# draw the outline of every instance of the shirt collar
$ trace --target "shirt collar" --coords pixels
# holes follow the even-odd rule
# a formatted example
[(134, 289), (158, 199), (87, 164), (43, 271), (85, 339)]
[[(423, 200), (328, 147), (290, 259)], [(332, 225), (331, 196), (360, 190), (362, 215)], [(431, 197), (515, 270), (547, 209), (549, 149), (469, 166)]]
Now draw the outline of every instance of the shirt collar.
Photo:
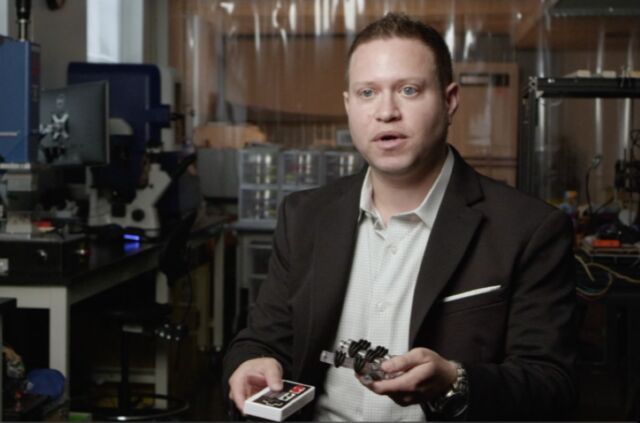
[(368, 167), (364, 180), (361, 191), (360, 196), (360, 211), (358, 219), (359, 223), (366, 216), (370, 218), (375, 222), (379, 221), (379, 215), (377, 211), (373, 205), (372, 196), (372, 186), (370, 177), (371, 167)]
[[(401, 216), (416, 215), (428, 228), (432, 228), (442, 201), (452, 173), (454, 162), (454, 156), (450, 147), (448, 147), (445, 162), (435, 182), (419, 206), (413, 210), (396, 215), (394, 216)], [(367, 170), (360, 194), (360, 211), (358, 219), (359, 223), (365, 216), (372, 218), (374, 222), (382, 222), (378, 213), (373, 204), (372, 197), (372, 187), (370, 175), (371, 170), (370, 166)]]

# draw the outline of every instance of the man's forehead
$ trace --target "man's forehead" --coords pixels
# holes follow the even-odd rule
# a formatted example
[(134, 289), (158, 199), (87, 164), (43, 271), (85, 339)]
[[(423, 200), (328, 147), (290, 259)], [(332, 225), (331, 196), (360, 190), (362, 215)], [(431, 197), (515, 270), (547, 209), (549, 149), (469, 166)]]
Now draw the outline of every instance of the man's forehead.
[(433, 52), (430, 46), (420, 39), (411, 37), (380, 37), (365, 41), (359, 44), (351, 54), (351, 59), (359, 53), (362, 54), (362, 50), (382, 49), (386, 46), (393, 48), (395, 46), (402, 44), (410, 45), (414, 48), (428, 51), (431, 56)]
[(413, 50), (412, 54), (417, 54), (424, 53), (432, 59), (435, 57), (431, 47), (421, 40), (416, 38), (392, 37), (387, 38), (377, 38), (366, 41), (357, 46), (353, 52), (350, 59), (350, 63), (353, 62), (353, 57), (361, 57), (364, 55), (372, 55), (381, 54), (389, 50), (397, 50), (398, 46), (404, 45)]
[[(430, 76), (435, 69), (435, 59), (432, 50), (421, 41), (413, 38), (395, 38), (384, 38), (371, 40), (361, 44), (354, 51), (348, 64), (348, 72), (351, 79), (355, 77), (354, 70), (358, 75), (358, 79), (368, 79), (368, 74), (372, 77), (377, 72), (391, 69), (401, 74), (404, 68), (413, 66), (428, 69), (427, 75), (411, 73), (401, 76), (405, 78), (410, 78)], [(397, 63), (403, 67), (393, 66)]]

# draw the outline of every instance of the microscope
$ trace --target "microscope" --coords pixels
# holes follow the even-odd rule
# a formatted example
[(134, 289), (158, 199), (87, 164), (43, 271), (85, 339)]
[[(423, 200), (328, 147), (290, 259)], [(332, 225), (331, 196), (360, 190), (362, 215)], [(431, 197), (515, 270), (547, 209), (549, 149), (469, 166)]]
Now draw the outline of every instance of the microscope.
[[(26, 0), (16, 0), (19, 29), (19, 39), (14, 39), (0, 36), (0, 88), (0, 99), (0, 170), (4, 191), (0, 217), (0, 276), (49, 273), (72, 267), (86, 259), (87, 251), (84, 245), (85, 235), (68, 232), (67, 227), (55, 227), (47, 211), (41, 207), (43, 190), (56, 186), (55, 171), (46, 160), (42, 161), (40, 115), (41, 100), (40, 79), (41, 66), (40, 59), (40, 46), (28, 40), (28, 28), (31, 1)], [(69, 126), (64, 122), (58, 125), (57, 134)], [(66, 108), (67, 99), (61, 98), (59, 108)], [(67, 149), (59, 149), (60, 154)], [(62, 146), (62, 137), (58, 143)]]
[(90, 228), (115, 227), (120, 228), (128, 239), (157, 239), (161, 233), (161, 218), (158, 208), (158, 202), (165, 193), (176, 176), (170, 166), (162, 161), (169, 155), (175, 153), (175, 134), (172, 122), (180, 117), (171, 111), (171, 105), (175, 104), (175, 78), (169, 69), (147, 64), (111, 64), (71, 62), (68, 68), (68, 83), (73, 85), (106, 80), (109, 85), (109, 102), (111, 157), (108, 165), (101, 167), (93, 167), (87, 171), (86, 183), (89, 193), (88, 224)]

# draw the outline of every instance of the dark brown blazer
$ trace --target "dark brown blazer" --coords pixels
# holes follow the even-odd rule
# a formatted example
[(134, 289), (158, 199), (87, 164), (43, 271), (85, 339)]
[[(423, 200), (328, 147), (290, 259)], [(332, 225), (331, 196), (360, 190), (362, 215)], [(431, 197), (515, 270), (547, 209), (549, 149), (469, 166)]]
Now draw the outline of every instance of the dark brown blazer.
[[(467, 369), (470, 385), (470, 403), (467, 418), (474, 420), (564, 418), (575, 402), (573, 367), (576, 347), (574, 269), (571, 247), (572, 232), (569, 220), (561, 211), (505, 185), (478, 174), (455, 152), (453, 172), (431, 234), (415, 287), (410, 325), (410, 347), (431, 348), (446, 358), (462, 362)], [(313, 385), (322, 392), (327, 366), (319, 362), (320, 351), (333, 349), (352, 262), (359, 214), (359, 198), (364, 176), (363, 172), (318, 189), (288, 195), (280, 208), (268, 278), (261, 288), (257, 304), (250, 313), (247, 327), (231, 343), (224, 359), (224, 386), (235, 368), (246, 359), (264, 356), (274, 357), (282, 363), (286, 378)], [(502, 286), (499, 290), (443, 303), (442, 297), (495, 285)], [(429, 414), (427, 407), (423, 407), (428, 419), (443, 419)]]

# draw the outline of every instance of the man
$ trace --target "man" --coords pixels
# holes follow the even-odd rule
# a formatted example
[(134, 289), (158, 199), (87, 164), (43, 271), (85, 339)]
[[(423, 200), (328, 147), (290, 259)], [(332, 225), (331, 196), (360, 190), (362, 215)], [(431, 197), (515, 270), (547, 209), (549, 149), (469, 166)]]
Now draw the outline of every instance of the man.
[[(234, 339), (225, 358), (225, 375), (233, 402), (240, 410), (246, 397), (266, 386), (278, 390), (283, 377), (316, 386), (318, 397), (302, 417), (323, 420), (404, 420), (561, 418), (572, 406), (575, 396), (571, 373), (575, 350), (573, 275), (570, 222), (560, 211), (473, 171), (446, 141), (447, 131), (458, 105), (458, 85), (452, 81), (451, 56), (441, 36), (433, 29), (404, 15), (390, 14), (359, 32), (349, 52), (348, 87), (343, 96), (353, 142), (369, 164), (368, 171), (319, 189), (286, 196), (280, 209), (268, 279), (262, 287), (247, 328)], [(318, 362), (322, 350), (335, 350), (339, 341), (364, 338), (388, 348), (392, 357), (381, 366), (394, 378), (362, 384), (348, 369), (328, 366)]]

